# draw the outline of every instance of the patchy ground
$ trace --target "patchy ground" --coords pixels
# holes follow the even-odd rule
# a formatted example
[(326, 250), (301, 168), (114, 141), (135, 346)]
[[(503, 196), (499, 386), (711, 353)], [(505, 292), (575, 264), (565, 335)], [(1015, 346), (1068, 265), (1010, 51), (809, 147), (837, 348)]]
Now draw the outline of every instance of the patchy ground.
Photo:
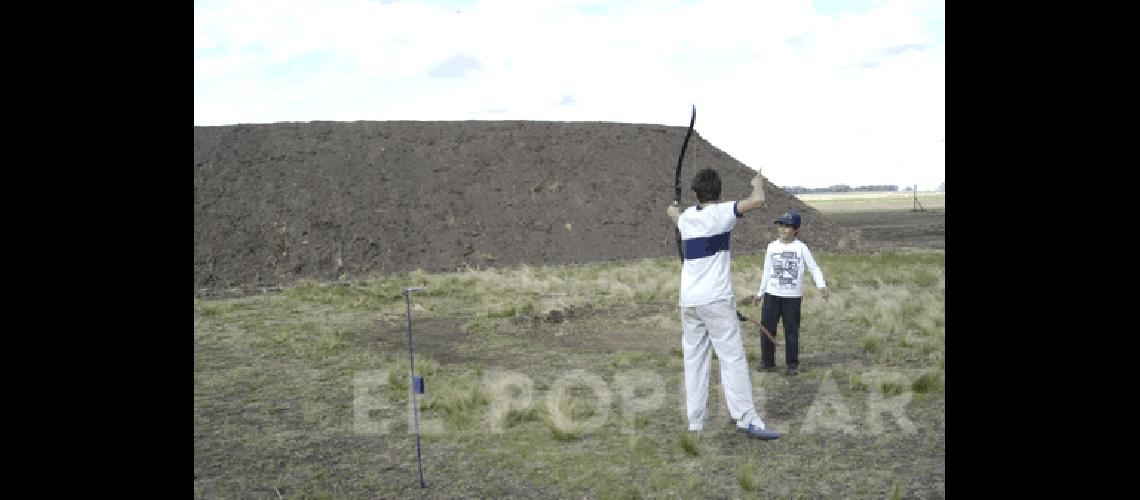
[[(944, 342), (941, 252), (885, 252), (870, 254), (820, 254), (835, 289), (827, 305), (808, 289), (801, 332), (801, 372), (797, 377), (751, 371), (755, 399), (765, 421), (785, 435), (774, 443), (749, 440), (733, 432), (714, 360), (709, 393), (710, 425), (696, 437), (686, 433), (676, 300), (642, 287), (622, 301), (605, 303), (598, 292), (581, 289), (567, 306), (525, 308), (539, 297), (597, 273), (598, 268), (535, 271), (529, 275), (549, 283), (542, 292), (521, 291), (492, 308), (466, 294), (493, 289), (514, 274), (485, 281), (480, 273), (422, 275), (346, 284), (311, 284), (278, 292), (223, 300), (195, 299), (195, 497), (374, 498), (538, 497), (553, 498), (718, 497), (872, 497), (941, 498), (945, 496), (945, 396), (940, 387)], [(408, 402), (406, 312), (401, 280), (424, 280), (431, 290), (413, 299), (416, 372), (427, 380), (420, 413), (428, 491), (418, 489), (415, 449)], [(672, 282), (673, 261), (605, 265), (598, 276), (645, 276), (629, 282), (653, 283), (657, 272)], [(487, 381), (504, 372), (532, 384), (529, 398), (493, 390)], [(552, 425), (552, 406), (580, 423), (599, 418), (597, 426), (577, 432)], [(527, 401), (503, 415), (501, 432), (489, 429), (487, 420), (498, 402)], [(749, 283), (744, 273), (760, 264), (760, 255), (734, 258), (739, 287)], [(757, 362), (759, 333), (749, 327), (744, 335), (751, 366)], [(570, 403), (555, 396), (575, 372), (590, 383), (569, 385)], [(357, 430), (358, 421), (383, 423), (385, 430), (373, 435)], [(630, 411), (626, 398), (655, 403)], [(378, 371), (371, 383), (357, 384), (360, 375)], [(744, 313), (755, 316), (757, 307), (744, 306)]]
[[(492, 331), (464, 332), (464, 318), (433, 318), (414, 322), (418, 373), (427, 378), (427, 393), (422, 399), (423, 457), (429, 490), (418, 489), (414, 435), (408, 422), (407, 385), (368, 415), (390, 426), (385, 434), (371, 436), (354, 433), (353, 370), (269, 360), (251, 350), (226, 366), (232, 375), (216, 380), (196, 375), (195, 436), (195, 497), (313, 497), (426, 498), (487, 497), (782, 497), (888, 497), (896, 485), (903, 497), (944, 498), (944, 402), (914, 403), (908, 411), (914, 432), (905, 432), (887, 415), (881, 416), (886, 433), (811, 430), (810, 408), (830, 396), (860, 430), (872, 416), (866, 401), (875, 388), (853, 388), (850, 377), (867, 369), (870, 362), (853, 339), (840, 348), (818, 339), (842, 335), (839, 327), (808, 319), (803, 326), (813, 334), (803, 340), (800, 376), (752, 372), (754, 395), (766, 422), (785, 434), (780, 441), (765, 443), (737, 435), (724, 404), (716, 361), (711, 369), (708, 430), (693, 437), (692, 453), (686, 452), (682, 368), (676, 330), (665, 319), (674, 314), (644, 316), (649, 309), (672, 309), (671, 303), (610, 308), (559, 322), (501, 318)], [(494, 371), (511, 373), (533, 383), (532, 411), (510, 415), (502, 432), (488, 432), (484, 419), (490, 410), (487, 400), (448, 413), (458, 391)], [(552, 431), (541, 414), (556, 386), (577, 369), (596, 377), (602, 386), (576, 385), (574, 411), (587, 406), (578, 419), (606, 417), (598, 427), (567, 437)], [(346, 348), (368, 354), (375, 361), (357, 368), (379, 369), (406, 361), (405, 323), (384, 321), (380, 327), (348, 332)], [(623, 378), (631, 373), (657, 381), (658, 404), (633, 416), (622, 407)], [(754, 331), (746, 339), (752, 365), (758, 360)], [(472, 402), (488, 396), (468, 388)], [(740, 486), (743, 476), (752, 477), (751, 490)], [(608, 393), (603, 404), (597, 388)]]

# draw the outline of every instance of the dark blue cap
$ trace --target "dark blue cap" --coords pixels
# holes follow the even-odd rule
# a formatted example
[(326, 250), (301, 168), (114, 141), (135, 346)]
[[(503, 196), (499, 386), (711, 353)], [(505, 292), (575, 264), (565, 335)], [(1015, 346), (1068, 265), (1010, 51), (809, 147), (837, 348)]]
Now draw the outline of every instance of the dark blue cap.
[(798, 228), (801, 223), (801, 217), (796, 211), (790, 211), (783, 214), (778, 220), (774, 221), (775, 223), (780, 224), (789, 225)]

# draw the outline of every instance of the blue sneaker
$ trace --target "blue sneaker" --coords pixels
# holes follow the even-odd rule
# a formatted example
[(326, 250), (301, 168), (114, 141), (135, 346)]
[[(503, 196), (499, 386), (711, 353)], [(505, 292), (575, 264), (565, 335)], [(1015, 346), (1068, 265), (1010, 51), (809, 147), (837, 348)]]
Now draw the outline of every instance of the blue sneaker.
[(749, 437), (764, 440), (774, 440), (779, 438), (779, 433), (769, 428), (759, 428), (752, 424), (750, 424), (747, 428), (737, 427), (737, 431), (740, 432), (746, 433)]

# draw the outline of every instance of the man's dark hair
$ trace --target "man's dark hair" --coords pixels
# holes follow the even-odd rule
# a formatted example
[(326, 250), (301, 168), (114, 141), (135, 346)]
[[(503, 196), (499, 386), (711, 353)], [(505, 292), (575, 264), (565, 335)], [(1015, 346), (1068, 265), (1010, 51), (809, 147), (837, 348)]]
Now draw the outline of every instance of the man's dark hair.
[(698, 201), (702, 203), (714, 201), (719, 199), (721, 194), (721, 181), (718, 173), (713, 169), (707, 168), (699, 171), (694, 177), (692, 183), (692, 189), (696, 194)]

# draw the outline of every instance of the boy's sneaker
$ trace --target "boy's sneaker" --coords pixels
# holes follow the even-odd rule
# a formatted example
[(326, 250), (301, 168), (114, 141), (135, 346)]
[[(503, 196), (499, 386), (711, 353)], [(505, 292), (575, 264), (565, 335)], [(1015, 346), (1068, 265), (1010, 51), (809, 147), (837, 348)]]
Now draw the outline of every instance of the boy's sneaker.
[(774, 440), (779, 438), (779, 433), (766, 427), (760, 428), (752, 424), (750, 424), (747, 428), (737, 427), (737, 431), (740, 432), (746, 433), (749, 437), (764, 440)]
[(775, 365), (766, 366), (762, 364), (761, 364), (757, 366), (757, 370), (762, 372), (771, 371), (775, 369)]
[(798, 372), (797, 368), (793, 367), (789, 367), (786, 371), (786, 375), (793, 376), (797, 376)]

